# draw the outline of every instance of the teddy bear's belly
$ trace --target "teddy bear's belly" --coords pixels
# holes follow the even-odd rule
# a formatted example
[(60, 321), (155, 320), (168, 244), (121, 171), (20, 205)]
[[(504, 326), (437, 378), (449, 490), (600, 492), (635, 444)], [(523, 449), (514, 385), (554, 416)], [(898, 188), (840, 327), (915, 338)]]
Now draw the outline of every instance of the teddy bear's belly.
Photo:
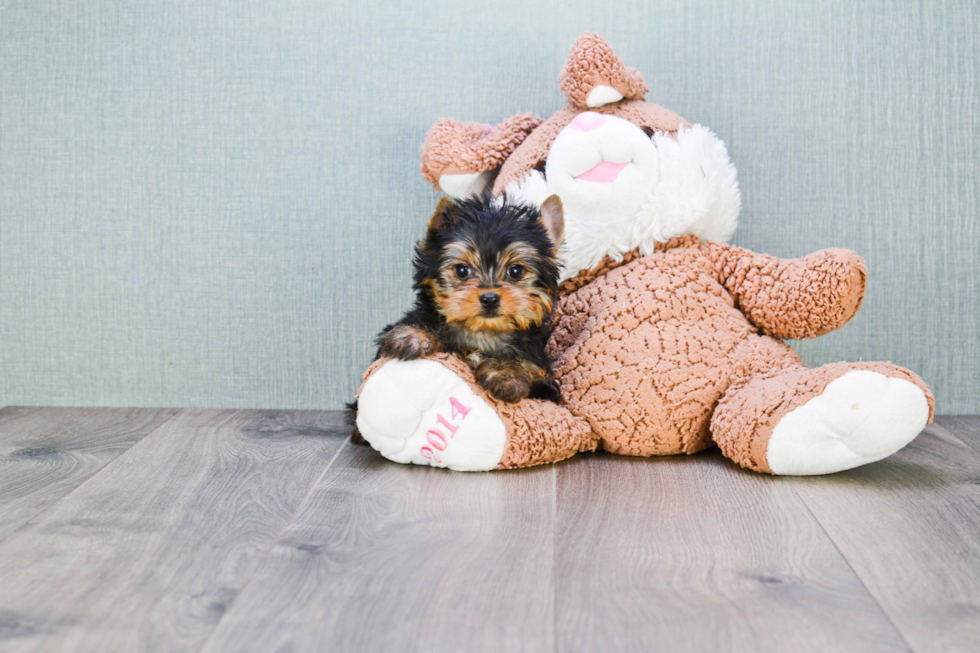
[(660, 270), (640, 267), (627, 274), (610, 273), (558, 302), (555, 327), (549, 349), (565, 403), (572, 412), (586, 418), (608, 452), (641, 456), (692, 453), (710, 445), (709, 424), (714, 407), (729, 383), (735, 351), (756, 330), (735, 307), (728, 293), (708, 275), (695, 270)]

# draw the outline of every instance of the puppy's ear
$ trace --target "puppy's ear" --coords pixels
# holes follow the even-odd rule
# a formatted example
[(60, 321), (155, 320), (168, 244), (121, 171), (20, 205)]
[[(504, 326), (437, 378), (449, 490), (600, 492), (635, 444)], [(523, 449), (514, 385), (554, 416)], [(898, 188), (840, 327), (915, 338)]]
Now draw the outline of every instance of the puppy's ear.
[(540, 208), (541, 217), (540, 220), (556, 250), (561, 243), (563, 235), (564, 228), (563, 207), (560, 198), (556, 195), (550, 195), (542, 204)]
[(436, 210), (429, 223), (428, 230), (437, 232), (443, 230), (446, 226), (452, 214), (456, 212), (458, 208), (450, 199), (443, 197), (439, 202)]

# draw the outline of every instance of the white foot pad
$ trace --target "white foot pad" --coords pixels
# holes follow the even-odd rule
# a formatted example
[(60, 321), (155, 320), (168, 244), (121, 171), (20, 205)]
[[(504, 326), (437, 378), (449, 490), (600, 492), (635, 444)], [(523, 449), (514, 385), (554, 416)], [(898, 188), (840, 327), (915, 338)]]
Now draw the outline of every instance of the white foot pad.
[(400, 361), (394, 360), (385, 364), (365, 383), (358, 400), (357, 428), (366, 441), (386, 458), (395, 462), (444, 467), (459, 471), (486, 471), (494, 469), (502, 458), (506, 441), (506, 428), (495, 411), (473, 392), (467, 384), (454, 373), (439, 363), (431, 360)]
[(880, 460), (898, 451), (918, 435), (926, 425), (929, 409), (924, 392), (913, 383), (867, 370), (853, 370), (829, 383), (821, 394), (786, 414), (773, 429), (767, 448), (767, 459), (770, 469), (777, 475), (815, 475), (833, 473)]

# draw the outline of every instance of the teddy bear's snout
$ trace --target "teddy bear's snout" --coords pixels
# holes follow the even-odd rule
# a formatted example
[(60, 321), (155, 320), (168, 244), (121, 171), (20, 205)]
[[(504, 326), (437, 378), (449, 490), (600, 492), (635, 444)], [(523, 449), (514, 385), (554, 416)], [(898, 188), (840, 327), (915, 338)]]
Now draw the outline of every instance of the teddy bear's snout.
[(577, 115), (571, 123), (571, 126), (576, 129), (587, 132), (595, 129), (602, 125), (606, 120), (605, 116), (596, 112), (587, 111)]

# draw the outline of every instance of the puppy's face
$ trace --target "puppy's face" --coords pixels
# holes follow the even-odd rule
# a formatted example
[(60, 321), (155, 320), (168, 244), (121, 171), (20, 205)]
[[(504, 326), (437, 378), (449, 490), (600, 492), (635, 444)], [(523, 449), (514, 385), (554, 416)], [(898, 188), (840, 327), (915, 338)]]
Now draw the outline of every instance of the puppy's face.
[(450, 324), (475, 332), (500, 333), (528, 329), (541, 324), (551, 310), (557, 288), (557, 267), (553, 237), (549, 225), (534, 209), (480, 200), (461, 202), (459, 207), (444, 199), (431, 222), (426, 241), (420, 245), (417, 261), (417, 283), (430, 289), (439, 311)]
[(552, 307), (553, 297), (542, 285), (537, 271), (540, 263), (538, 254), (527, 242), (519, 241), (485, 243), (483, 247), (477, 247), (470, 238), (465, 237), (450, 243), (444, 248), (440, 273), (431, 286), (440, 311), (448, 321), (472, 331), (505, 332), (515, 330), (526, 330), (541, 323)]

